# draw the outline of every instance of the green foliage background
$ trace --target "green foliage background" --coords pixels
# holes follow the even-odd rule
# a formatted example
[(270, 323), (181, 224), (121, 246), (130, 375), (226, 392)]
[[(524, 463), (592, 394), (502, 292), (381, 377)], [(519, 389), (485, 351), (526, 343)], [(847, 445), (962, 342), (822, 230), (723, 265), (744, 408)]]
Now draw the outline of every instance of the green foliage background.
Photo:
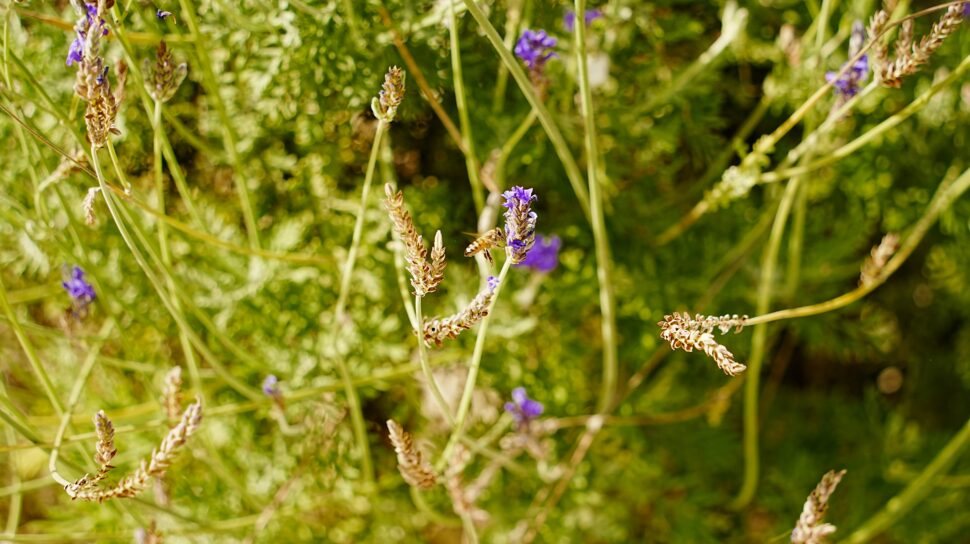
[[(208, 235), (235, 246), (235, 252), (169, 227), (173, 267), (161, 271), (211, 324), (186, 310), (192, 330), (257, 400), (246, 399), (205, 363), (201, 371), (207, 414), (203, 430), (166, 478), (168, 504), (156, 489), (137, 500), (100, 504), (73, 502), (49, 478), (45, 464), (58, 419), (39, 386), (7, 316), (0, 323), (4, 394), (42, 438), (36, 447), (4, 424), (0, 512), (20, 510), (6, 530), (55, 540), (121, 541), (154, 520), (171, 541), (212, 541), (457, 542), (462, 530), (440, 490), (424, 498), (443, 520), (418, 507), (397, 472), (383, 421), (397, 419), (432, 453), (440, 451), (448, 432), (425, 411), (419, 372), (387, 373), (416, 361), (416, 344), (398, 288), (380, 184), (396, 179), (425, 238), (441, 228), (451, 258), (443, 290), (425, 302), (428, 315), (449, 314), (475, 296), (477, 269), (459, 254), (478, 224), (463, 155), (419, 92), (413, 73), (372, 190), (349, 305), (354, 327), (333, 328), (333, 311), (376, 122), (368, 109), (388, 65), (404, 64), (379, 11), (385, 8), (445, 110), (457, 122), (445, 4), (433, 2), (201, 1), (196, 8), (218, 90), (238, 143), (238, 165), (226, 145), (223, 124), (179, 3), (131, 1), (117, 6), (137, 62), (154, 57), (153, 37), (165, 34), (177, 58), (189, 63), (189, 77), (166, 107), (165, 126)], [(742, 482), (741, 391), (683, 421), (661, 424), (606, 424), (537, 535), (542, 542), (743, 542), (785, 540), (809, 491), (829, 468), (848, 469), (827, 516), (845, 538), (906, 485), (963, 425), (970, 411), (970, 202), (964, 197), (947, 210), (911, 258), (884, 286), (860, 302), (829, 314), (770, 324), (761, 400), (761, 480), (754, 503), (737, 512), (727, 507)], [(679, 88), (677, 79), (720, 35), (722, 4), (672, 0), (644, 3), (618, 0), (588, 30), (591, 51), (609, 60), (609, 78), (593, 91), (617, 304), (621, 388), (649, 361), (656, 366), (615, 412), (617, 416), (656, 416), (702, 404), (729, 381), (702, 353), (669, 352), (655, 325), (665, 314), (684, 310), (753, 315), (767, 229), (745, 237), (774, 214), (783, 184), (764, 185), (706, 216), (667, 245), (656, 244), (657, 235), (678, 222), (757, 138), (781, 125), (845, 60), (850, 23), (867, 19), (878, 6), (864, 0), (828, 2), (827, 47), (815, 65), (816, 0), (743, 2), (748, 22), (738, 39)], [(0, 195), (0, 260), (7, 298), (64, 401), (86, 355), (99, 357), (81, 395), (62, 457), (81, 469), (60, 467), (71, 479), (91, 470), (91, 414), (103, 408), (119, 428), (117, 470), (128, 472), (149, 454), (165, 432), (158, 401), (165, 372), (186, 360), (176, 324), (100, 202), (97, 226), (84, 226), (80, 202), (96, 181), (81, 171), (43, 185), (62, 159), (43, 139), (73, 154), (83, 121), (64, 59), (75, 15), (67, 2), (5, 2)], [(479, 382), (485, 400), (471, 435), (482, 435), (512, 388), (523, 385), (552, 418), (592, 414), (600, 392), (600, 313), (592, 234), (549, 140), (537, 123), (510, 155), (506, 183), (533, 186), (538, 194), (539, 231), (562, 237), (561, 265), (545, 277), (515, 268), (495, 309)], [(804, 177), (802, 226), (790, 225), (783, 241), (772, 308), (787, 308), (826, 300), (856, 287), (861, 263), (885, 232), (903, 232), (922, 215), (937, 186), (968, 168), (970, 81), (963, 75), (900, 126), (841, 161)], [(500, 60), (459, 1), (459, 35), (470, 119), (479, 162), (505, 143), (530, 109), (513, 81), (496, 100)], [(484, 542), (506, 542), (536, 496), (566, 466), (582, 427), (566, 427), (549, 436), (547, 459), (518, 458), (526, 475), (501, 472), (479, 501), (491, 520), (479, 529)], [(880, 537), (880, 542), (959, 542), (969, 530), (967, 480), (970, 463), (965, 454), (924, 500)], [(586, 164), (571, 35), (561, 27), (565, 4), (525, 0), (524, 20), (560, 38), (559, 61), (550, 62), (548, 106), (583, 169)], [(970, 53), (970, 38), (964, 27), (902, 89), (877, 89), (821, 144), (820, 157), (898, 112)], [(131, 79), (115, 145), (136, 199), (154, 203), (151, 117)], [(345, 357), (354, 378), (376, 377), (358, 388), (378, 479), (375, 488), (365, 487), (334, 357)], [(69, 301), (60, 286), (62, 266), (78, 263), (87, 271), (99, 294), (90, 316), (78, 323), (64, 317)], [(263, 247), (285, 258), (250, 257), (234, 183), (242, 181), (251, 193)], [(827, 95), (775, 149), (776, 163), (828, 114), (835, 98)], [(472, 350), (472, 333), (432, 353), (433, 364), (460, 371)], [(266, 374), (279, 375), (287, 401), (285, 429), (257, 389)], [(169, 216), (190, 225), (187, 210), (166, 172)], [(750, 330), (722, 339), (742, 362), (750, 356)], [(157, 217), (121, 200), (154, 244)], [(894, 393), (877, 386), (887, 368), (901, 371), (903, 385)], [(491, 22), (504, 33), (508, 4), (487, 3)], [(111, 38), (104, 56), (113, 62), (125, 53)], [(170, 21), (155, 20), (156, 6), (175, 13)], [(53, 113), (55, 105), (76, 125), (64, 127)], [(932, 15), (916, 20), (917, 32), (928, 31)], [(292, 485), (281, 505), (273, 502), (283, 485)], [(795, 42), (778, 38), (785, 25)]]

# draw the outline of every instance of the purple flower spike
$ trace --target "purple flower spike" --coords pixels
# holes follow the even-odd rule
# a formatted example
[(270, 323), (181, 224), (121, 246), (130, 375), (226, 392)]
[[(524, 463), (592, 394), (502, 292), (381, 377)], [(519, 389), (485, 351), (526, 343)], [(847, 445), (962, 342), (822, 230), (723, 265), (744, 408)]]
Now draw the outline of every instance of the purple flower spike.
[(525, 62), (528, 67), (531, 71), (541, 71), (543, 67), (548, 60), (557, 56), (557, 54), (551, 50), (557, 45), (557, 39), (548, 35), (544, 30), (534, 31), (526, 28), (522, 34), (515, 46), (514, 51), (515, 55)]
[(62, 282), (62, 285), (74, 302), (80, 306), (86, 306), (92, 302), (96, 297), (95, 291), (92, 285), (85, 280), (85, 272), (77, 265), (71, 267), (69, 276), (66, 280)]
[(267, 375), (262, 384), (262, 390), (265, 395), (275, 398), (280, 396), (281, 394), (280, 390), (278, 386), (278, 379), (275, 375), (269, 374), (271, 375)]
[[(588, 27), (596, 20), (603, 17), (603, 12), (599, 9), (590, 9), (585, 11), (584, 17), (585, 25)], [(566, 30), (570, 32), (574, 31), (576, 15), (574, 10), (567, 10), (563, 19), (563, 24)]]
[(561, 239), (557, 236), (546, 237), (542, 235), (537, 235), (535, 244), (531, 250), (527, 253), (525, 259), (516, 266), (529, 268), (537, 272), (545, 273), (550, 272), (556, 268), (558, 264), (558, 255), (561, 244)]
[(544, 408), (542, 404), (529, 398), (524, 387), (517, 387), (512, 392), (512, 402), (508, 402), (504, 405), (504, 409), (512, 415), (517, 424), (521, 427), (540, 416), (543, 412)]
[(538, 215), (531, 209), (531, 203), (538, 199), (533, 193), (533, 189), (516, 186), (502, 194), (506, 201), (502, 205), (508, 209), (504, 212), (505, 224), (506, 243), (513, 265), (523, 262), (535, 243), (535, 229)]

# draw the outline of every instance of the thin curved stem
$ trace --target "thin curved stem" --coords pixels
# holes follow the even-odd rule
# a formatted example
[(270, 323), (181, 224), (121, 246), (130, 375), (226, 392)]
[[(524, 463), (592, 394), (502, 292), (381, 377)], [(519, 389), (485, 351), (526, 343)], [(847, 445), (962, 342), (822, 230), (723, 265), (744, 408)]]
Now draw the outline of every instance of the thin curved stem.
[(970, 419), (968, 419), (961, 430), (951, 439), (926, 468), (897, 495), (888, 501), (882, 509), (852, 533), (844, 542), (848, 544), (861, 544), (869, 541), (898, 521), (932, 490), (934, 484), (944, 472), (950, 468), (958, 459), (960, 454), (970, 445)]
[[(367, 203), (383, 136), (388, 127), (386, 122), (379, 120), (376, 130), (361, 192), (360, 207), (357, 216), (348, 255), (343, 268), (340, 289), (334, 311), (334, 328), (342, 327), (350, 318), (344, 314), (357, 257), (361, 243), (363, 228), (367, 210)], [(344, 355), (338, 353), (334, 359), (342, 381), (350, 410), (356, 445), (362, 460), (362, 471), (365, 483), (370, 487), (374, 481), (374, 471), (360, 399), (352, 380)]]
[(841, 308), (859, 300), (883, 284), (910, 256), (942, 212), (946, 209), (970, 187), (970, 168), (952, 182), (943, 182), (923, 216), (919, 219), (894, 255), (872, 281), (838, 297), (820, 303), (762, 314), (745, 321), (746, 325), (757, 325), (777, 321), (821, 314)]
[(484, 351), (485, 340), (495, 305), (503, 288), (507, 274), (511, 267), (512, 262), (511, 258), (507, 258), (498, 277), (498, 283), (487, 313), (480, 323), (472, 356), (469, 367), (469, 371), (459, 405), (457, 414), (451, 435), (436, 466), (439, 471), (448, 465), (455, 448), (464, 435), (464, 427), (470, 407)]
[[(762, 325), (755, 329), (752, 339), (752, 346), (745, 378), (744, 409), (744, 473), (742, 485), (738, 495), (732, 503), (732, 507), (741, 508), (748, 504), (755, 494), (759, 475), (759, 460), (758, 398), (761, 367), (764, 361), (767, 339), (767, 328)], [(762, 263), (757, 300), (757, 306), (761, 312), (767, 311), (771, 304), (777, 258), (788, 217), (800, 185), (800, 178), (794, 178), (789, 182), (776, 213)]]
[(596, 259), (597, 274), (601, 315), (601, 332), (603, 343), (603, 373), (600, 396), (597, 411), (602, 412), (612, 405), (616, 387), (618, 367), (618, 352), (616, 333), (615, 299), (611, 277), (611, 255), (603, 208), (603, 200), (598, 179), (599, 169), (599, 156), (591, 91), (589, 80), (586, 49), (585, 28), (583, 20), (586, 4), (586, 0), (575, 0), (575, 13), (578, 14), (575, 27), (576, 50), (582, 111), (585, 133), (587, 171)]

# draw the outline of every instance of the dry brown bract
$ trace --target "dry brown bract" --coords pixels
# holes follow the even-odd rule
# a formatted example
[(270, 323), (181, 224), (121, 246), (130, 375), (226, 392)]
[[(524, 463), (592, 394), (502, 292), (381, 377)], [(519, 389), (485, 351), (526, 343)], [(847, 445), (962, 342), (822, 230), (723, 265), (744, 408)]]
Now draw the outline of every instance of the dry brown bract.
[(807, 499), (804, 505), (803, 510), (796, 525), (791, 534), (791, 543), (796, 544), (822, 544), (827, 536), (835, 532), (836, 526), (821, 521), (827, 509), (829, 498), (846, 472), (844, 469), (838, 472), (830, 471), (825, 474), (820, 482)]
[(399, 472), (407, 483), (420, 489), (429, 489), (435, 486), (437, 482), (437, 478), (430, 464), (425, 461), (421, 453), (414, 444), (410, 434), (404, 431), (402, 427), (392, 420), (388, 420), (387, 425), (389, 432), (389, 437), (397, 455)]
[(899, 244), (899, 236), (893, 233), (889, 233), (884, 236), (880, 243), (872, 248), (870, 255), (866, 260), (861, 268), (860, 281), (860, 285), (866, 287), (875, 284), (886, 265), (898, 248)]
[(108, 490), (97, 487), (97, 483), (111, 467), (106, 464), (114, 455), (113, 430), (108, 419), (100, 411), (96, 423), (96, 427), (99, 439), (96, 447), (97, 453), (95, 458), (103, 466), (95, 478), (84, 477), (64, 487), (71, 499), (102, 502), (107, 499), (132, 497), (144, 490), (152, 479), (161, 477), (170, 466), (184, 445), (186, 441), (200, 426), (202, 417), (202, 407), (201, 400), (197, 399), (195, 403), (188, 406), (182, 415), (180, 422), (170, 430), (159, 446), (153, 451), (149, 461), (142, 461), (141, 466)]
[(716, 326), (723, 334), (732, 328), (739, 332), (748, 316), (726, 315), (717, 317), (698, 314), (691, 318), (688, 313), (675, 313), (667, 316), (658, 324), (661, 328), (661, 338), (670, 343), (672, 349), (681, 349), (690, 352), (696, 349), (704, 351), (708, 356), (714, 360), (719, 368), (729, 376), (736, 376), (745, 370), (746, 366), (736, 361), (733, 354), (725, 347), (717, 342), (712, 332)]

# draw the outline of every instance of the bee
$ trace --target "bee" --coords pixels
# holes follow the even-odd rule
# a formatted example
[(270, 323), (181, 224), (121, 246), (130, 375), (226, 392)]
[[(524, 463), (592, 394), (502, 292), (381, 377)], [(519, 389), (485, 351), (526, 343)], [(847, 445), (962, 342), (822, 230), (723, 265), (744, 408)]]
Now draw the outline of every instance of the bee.
[(505, 248), (506, 238), (504, 230), (500, 227), (496, 227), (479, 237), (466, 247), (464, 254), (467, 257), (471, 257), (477, 254), (482, 253), (489, 263), (493, 262), (489, 250), (495, 248)]

